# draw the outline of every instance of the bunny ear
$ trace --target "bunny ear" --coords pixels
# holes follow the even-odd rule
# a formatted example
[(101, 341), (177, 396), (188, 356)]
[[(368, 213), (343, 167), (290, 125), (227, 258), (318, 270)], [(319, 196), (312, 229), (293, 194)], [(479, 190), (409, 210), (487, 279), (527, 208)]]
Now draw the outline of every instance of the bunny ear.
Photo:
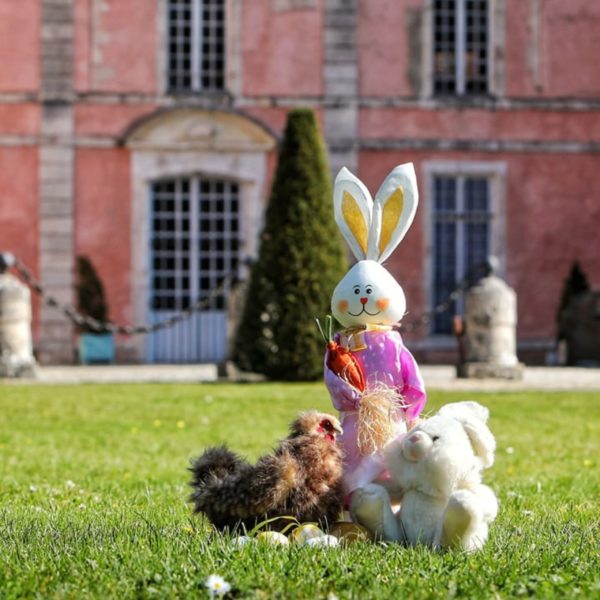
[(373, 220), (369, 240), (370, 241), (368, 254), (381, 263), (386, 260), (405, 235), (413, 221), (418, 203), (418, 191), (413, 163), (406, 163), (393, 169), (383, 182), (376, 196), (373, 211)]
[(485, 423), (477, 419), (463, 421), (463, 425), (464, 429), (468, 436), (475, 453), (480, 458), (483, 467), (487, 468), (493, 465), (496, 446), (495, 438)]
[(364, 260), (367, 256), (369, 233), (371, 227), (372, 211), (373, 202), (369, 192), (361, 181), (350, 172), (347, 168), (343, 167), (339, 172), (335, 180), (334, 189), (334, 207), (335, 219), (344, 237), (348, 243), (353, 253), (358, 260)]
[(489, 410), (485, 407), (474, 401), (461, 401), (444, 405), (438, 412), (439, 415), (448, 416), (455, 418), (462, 422), (474, 418), (478, 419), (484, 423), (486, 423), (489, 417)]

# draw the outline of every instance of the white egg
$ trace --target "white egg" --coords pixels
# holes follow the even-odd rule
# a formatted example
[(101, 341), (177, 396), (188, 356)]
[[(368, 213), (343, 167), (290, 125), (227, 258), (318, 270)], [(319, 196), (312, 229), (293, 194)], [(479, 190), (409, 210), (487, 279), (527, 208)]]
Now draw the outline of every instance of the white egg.
[(312, 538), (306, 541), (306, 545), (312, 547), (335, 547), (339, 546), (339, 540), (335, 537), (331, 535), (323, 535), (323, 536)]
[(231, 542), (232, 545), (238, 548), (240, 548), (248, 544), (249, 543), (254, 543), (255, 541), (254, 539), (244, 535), (243, 536), (239, 536), (232, 539)]
[(280, 532), (270, 531), (265, 531), (267, 532), (262, 532), (257, 535), (257, 542), (264, 543), (272, 545), (280, 545), (285, 546), (289, 545), (289, 541), (287, 537)]

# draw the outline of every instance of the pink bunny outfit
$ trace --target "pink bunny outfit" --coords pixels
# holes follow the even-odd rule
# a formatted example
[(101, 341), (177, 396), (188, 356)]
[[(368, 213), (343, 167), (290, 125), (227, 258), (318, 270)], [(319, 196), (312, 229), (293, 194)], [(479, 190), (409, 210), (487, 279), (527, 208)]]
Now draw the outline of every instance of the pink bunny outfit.
[[(403, 343), (400, 333), (390, 327), (379, 327), (360, 333), (361, 345), (352, 352), (364, 373), (367, 391), (374, 386), (383, 384), (398, 391), (398, 404), (394, 419), (395, 436), (407, 432), (407, 421), (412, 421), (419, 415), (426, 401), (426, 395), (423, 381), (416, 362)], [(325, 382), (330, 394), (334, 407), (340, 411), (340, 419), (344, 432), (340, 439), (345, 451), (345, 464), (344, 483), (346, 494), (379, 478), (385, 480), (387, 475), (384, 471), (380, 454), (361, 455), (357, 445), (357, 431), (358, 411), (362, 394), (358, 389), (352, 386), (325, 366)], [(345, 335), (337, 333), (334, 341), (344, 343)]]

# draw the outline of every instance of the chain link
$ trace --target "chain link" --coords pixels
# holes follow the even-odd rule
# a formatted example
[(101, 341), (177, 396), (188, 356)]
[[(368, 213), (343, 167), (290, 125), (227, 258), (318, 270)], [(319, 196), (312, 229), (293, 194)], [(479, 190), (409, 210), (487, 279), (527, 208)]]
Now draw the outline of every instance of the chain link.
[(99, 333), (116, 333), (128, 335), (148, 334), (171, 327), (191, 317), (191, 315), (208, 307), (211, 301), (237, 280), (236, 274), (231, 273), (222, 278), (218, 285), (205, 296), (199, 299), (187, 308), (168, 318), (153, 324), (139, 325), (120, 325), (109, 321), (103, 322), (83, 314), (66, 304), (62, 303), (46, 292), (43, 286), (17, 258), (11, 256), (12, 262), (10, 258), (7, 266), (13, 267), (23, 281), (44, 300), (45, 304), (58, 309), (75, 325), (86, 328)]
[(453, 303), (471, 287), (476, 280), (480, 279), (477, 276), (479, 272), (486, 274), (494, 270), (489, 259), (471, 266), (464, 278), (457, 284), (449, 294), (446, 299), (439, 303), (430, 311), (417, 318), (407, 322), (403, 321), (400, 325), (402, 331), (412, 332), (417, 330), (421, 327), (429, 324), (434, 318), (450, 309)]

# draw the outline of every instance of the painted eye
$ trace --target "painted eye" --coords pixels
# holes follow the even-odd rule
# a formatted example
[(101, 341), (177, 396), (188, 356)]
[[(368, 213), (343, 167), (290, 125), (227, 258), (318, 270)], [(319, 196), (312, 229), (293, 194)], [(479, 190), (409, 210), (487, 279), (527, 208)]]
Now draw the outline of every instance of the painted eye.
[(354, 290), (354, 292), (357, 296), (360, 292), (360, 288), (359, 287), (355, 287)]
[(371, 287), (367, 287), (366, 289), (366, 293), (368, 294), (372, 294), (373, 290)]
[(433, 436), (432, 439), (433, 442), (435, 442), (439, 440), (440, 438), (440, 436)]

